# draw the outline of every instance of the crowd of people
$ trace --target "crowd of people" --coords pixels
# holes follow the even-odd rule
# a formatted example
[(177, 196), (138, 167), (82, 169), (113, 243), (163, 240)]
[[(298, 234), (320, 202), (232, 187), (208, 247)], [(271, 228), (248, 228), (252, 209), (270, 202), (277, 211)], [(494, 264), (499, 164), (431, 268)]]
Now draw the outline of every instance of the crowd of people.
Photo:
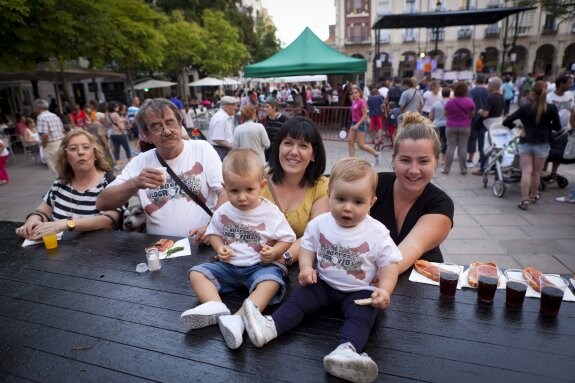
[[(288, 118), (280, 112), (281, 91), (260, 99), (255, 91), (242, 98), (227, 95), (220, 98), (219, 109), (210, 120), (207, 140), (190, 140), (185, 130), (187, 109), (173, 98), (133, 99), (129, 108), (114, 102), (96, 105), (94, 110), (75, 109), (74, 128), (65, 133), (61, 118), (50, 112), (47, 101), (36, 100), (37, 122), (22, 119), (25, 140), (40, 142), (46, 163), (58, 176), (37, 207), (15, 233), (29, 240), (38, 240), (48, 233), (118, 228), (128, 199), (137, 196), (145, 213), (147, 233), (166, 236), (191, 237), (196, 245), (212, 245), (217, 260), (191, 267), (187, 275), (200, 303), (181, 314), (181, 323), (189, 331), (217, 324), (229, 349), (241, 348), (244, 331), (257, 348), (294, 329), (307, 315), (327, 306), (339, 308), (345, 316), (335, 349), (323, 359), (328, 373), (346, 379), (372, 381), (377, 377), (378, 365), (363, 351), (379, 310), (389, 307), (399, 274), (407, 272), (418, 259), (443, 262), (440, 246), (453, 227), (454, 205), (450, 197), (431, 182), (437, 168), (449, 175), (456, 151), (460, 173), (465, 175), (477, 149), (476, 139), (481, 153), (482, 137), (495, 121), (512, 128), (520, 121), (521, 200), (518, 206), (524, 210), (540, 199), (539, 181), (551, 144), (551, 133), (575, 126), (573, 79), (568, 75), (558, 77), (552, 92), (544, 81), (533, 81), (528, 92), (518, 96), (520, 106), (511, 113), (505, 86), (510, 81), (478, 76), (471, 90), (465, 81), (449, 85), (427, 80), (419, 84), (410, 78), (366, 90), (349, 83), (343, 97), (349, 99), (350, 118), (348, 141), (350, 157), (338, 160), (326, 178), (326, 153), (319, 129), (312, 119), (299, 115)], [(368, 144), (378, 145), (383, 130), (393, 138), (391, 154), (392, 172), (377, 173), (372, 163), (355, 158), (355, 142), (378, 162), (381, 152)], [(240, 310), (233, 314), (222, 300), (222, 294), (246, 288), (249, 293)], [(294, 263), (298, 261), (300, 288), (285, 298), (285, 277)], [(139, 140), (139, 153), (133, 157), (128, 138), (130, 128)], [(484, 155), (479, 157), (476, 174), (487, 172)], [(118, 161), (122, 147), (129, 161), (122, 170)], [(261, 315), (266, 306), (280, 304), (270, 316)], [(358, 306), (352, 301), (371, 297), (372, 305)], [(0, 180), (4, 179), (2, 158), (5, 149), (0, 143)], [(557, 201), (575, 203), (575, 191)], [(258, 104), (263, 104), (265, 119), (258, 118)]]

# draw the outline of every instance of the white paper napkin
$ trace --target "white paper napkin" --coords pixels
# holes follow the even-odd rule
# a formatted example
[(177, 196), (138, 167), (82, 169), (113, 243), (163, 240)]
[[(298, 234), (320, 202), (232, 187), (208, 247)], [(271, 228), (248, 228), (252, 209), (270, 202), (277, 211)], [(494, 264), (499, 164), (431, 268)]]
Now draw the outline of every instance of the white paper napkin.
[(170, 248), (180, 247), (184, 247), (184, 249), (171, 254), (168, 257), (167, 253), (169, 249), (165, 251), (160, 253), (160, 259), (171, 258), (172, 258), (191, 255), (191, 250), (189, 240), (187, 237), (180, 240), (176, 241), (172, 247)]
[[(575, 302), (575, 296), (571, 291), (568, 286), (567, 287), (564, 293), (563, 301), (566, 301)], [(530, 286), (529, 286), (526, 293), (526, 297), (537, 298), (541, 299), (540, 298), (541, 296), (540, 292), (538, 292)], [(552, 275), (546, 274), (544, 275), (552, 281), (553, 281), (553, 278), (559, 278), (559, 276), (557, 275)], [(573, 284), (573, 282), (575, 280), (571, 280)]]
[[(462, 283), (462, 287), (467, 288), (477, 288), (470, 285), (469, 286), (468, 278), (470, 267), (468, 267), (462, 274), (460, 278), (460, 282)], [(502, 272), (498, 269), (500, 274), (497, 289), (505, 289), (506, 285), (506, 279)]]
[(571, 279), (570, 280), (572, 285), (575, 289), (575, 279), (573, 278)]
[[(439, 282), (433, 281), (432, 279), (428, 278), (423, 275), (419, 273), (413, 268), (411, 273), (409, 277), (409, 280), (413, 282), (420, 283), (428, 284), (432, 285), (439, 286)], [(460, 278), (458, 282), (457, 289), (461, 289), (462, 284), (462, 280), (461, 279), (462, 274), (460, 271)], [(439, 263), (431, 262), (431, 263), (435, 265), (439, 265)], [(461, 271), (463, 270), (463, 266), (459, 266)]]
[[(43, 242), (43, 240), (39, 240), (37, 241), (25, 239), (23, 243), (22, 242), (22, 247), (25, 247), (38, 244), (42, 244)], [(61, 233), (57, 233), (57, 239), (60, 240), (61, 240), (63, 232), (59, 232)]]

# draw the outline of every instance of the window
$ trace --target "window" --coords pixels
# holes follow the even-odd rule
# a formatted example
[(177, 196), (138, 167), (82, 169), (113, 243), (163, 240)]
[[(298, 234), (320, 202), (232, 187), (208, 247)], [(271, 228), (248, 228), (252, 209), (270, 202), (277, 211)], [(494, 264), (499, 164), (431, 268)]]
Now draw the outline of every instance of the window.
[(356, 13), (362, 13), (363, 11), (363, 5), (362, 7), (363, 0), (354, 0), (353, 3), (353, 12)]
[(405, 12), (408, 13), (415, 13), (417, 12), (416, 1), (417, 0), (405, 0)]
[(558, 23), (557, 22), (557, 18), (553, 15), (547, 14), (545, 20), (545, 22), (543, 28), (543, 32), (556, 32)]
[(403, 40), (406, 42), (412, 42), (416, 40), (416, 32), (415, 28), (406, 28), (403, 34)]
[(378, 5), (377, 14), (379, 16), (387, 15), (390, 14), (390, 2), (388, 1), (379, 1)]
[(509, 18), (510, 22), (509, 33), (514, 35), (516, 28), (516, 20), (518, 25), (517, 30), (518, 35), (528, 35), (534, 22), (535, 10), (530, 11), (522, 12), (518, 14), (517, 19), (515, 15)]

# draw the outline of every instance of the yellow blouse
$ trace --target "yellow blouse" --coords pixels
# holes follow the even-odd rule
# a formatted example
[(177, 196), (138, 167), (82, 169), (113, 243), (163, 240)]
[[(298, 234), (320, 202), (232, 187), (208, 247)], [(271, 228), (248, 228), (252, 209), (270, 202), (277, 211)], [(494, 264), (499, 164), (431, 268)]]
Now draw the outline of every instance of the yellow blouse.
[[(321, 176), (314, 184), (312, 187), (308, 188), (301, 203), (297, 209), (283, 212), (288, 222), (298, 238), (302, 236), (308, 223), (311, 219), (311, 213), (313, 204), (319, 199), (327, 195), (328, 180), (326, 176)], [(263, 192), (263, 197), (275, 204), (273, 197), (269, 189), (269, 185), (267, 185)]]

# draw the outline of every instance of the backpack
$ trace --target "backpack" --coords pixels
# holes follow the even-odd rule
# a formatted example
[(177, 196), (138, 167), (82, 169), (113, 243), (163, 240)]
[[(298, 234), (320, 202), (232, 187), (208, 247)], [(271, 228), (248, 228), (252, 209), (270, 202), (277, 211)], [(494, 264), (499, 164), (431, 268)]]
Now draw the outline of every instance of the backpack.
[(393, 101), (394, 102), (397, 104), (398, 104), (402, 93), (402, 89), (400, 87), (396, 86), (392, 86), (389, 90), (387, 95), (388, 101), (389, 102)]

